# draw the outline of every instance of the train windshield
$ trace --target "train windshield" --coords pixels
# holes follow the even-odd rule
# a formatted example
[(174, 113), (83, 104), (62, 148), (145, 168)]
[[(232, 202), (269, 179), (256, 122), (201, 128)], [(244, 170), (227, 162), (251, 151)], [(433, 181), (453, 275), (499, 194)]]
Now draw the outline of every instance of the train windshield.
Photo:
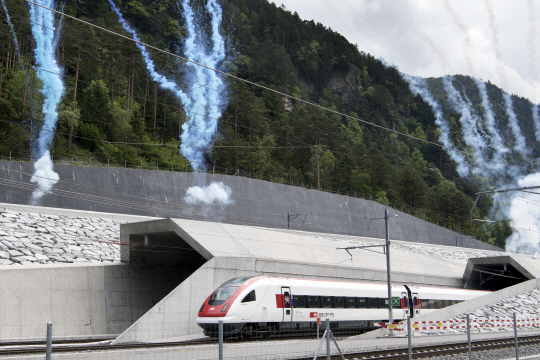
[(213, 306), (220, 305), (226, 302), (234, 293), (238, 288), (248, 280), (253, 277), (242, 277), (240, 278), (235, 278), (228, 281), (223, 284), (213, 293), (208, 302), (209, 305)]

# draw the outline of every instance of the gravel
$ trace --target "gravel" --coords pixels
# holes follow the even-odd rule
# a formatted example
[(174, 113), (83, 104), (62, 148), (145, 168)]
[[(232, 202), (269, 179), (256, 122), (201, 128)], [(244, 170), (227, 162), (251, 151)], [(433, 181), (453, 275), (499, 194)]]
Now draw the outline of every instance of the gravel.
[[(477, 360), (491, 360), (510, 359), (515, 358), (515, 348), (511, 347), (512, 348), (506, 348), (472, 352), (472, 359)], [(519, 355), (520, 357), (540, 354), (540, 345), (529, 345), (525, 346), (519, 346)], [(468, 356), (467, 352), (462, 354), (459, 354), (435, 357), (425, 358), (423, 359), (430, 360), (468, 360)]]

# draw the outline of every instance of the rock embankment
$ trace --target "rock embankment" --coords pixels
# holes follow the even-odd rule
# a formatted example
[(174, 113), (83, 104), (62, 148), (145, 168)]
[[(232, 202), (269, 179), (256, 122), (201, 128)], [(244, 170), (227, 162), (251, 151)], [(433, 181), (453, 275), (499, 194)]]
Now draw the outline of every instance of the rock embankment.
[[(506, 331), (513, 331), (513, 315), (515, 312), (518, 326), (518, 330), (528, 330), (540, 328), (540, 290), (536, 289), (533, 291), (500, 301), (501, 302), (478, 309), (469, 313), (472, 333), (480, 333)], [(421, 330), (412, 332), (416, 336), (466, 333), (466, 314), (462, 314), (454, 319), (448, 320), (444, 322), (435, 322), (434, 327), (440, 327), (439, 329)]]
[(120, 260), (119, 233), (119, 226), (121, 222), (102, 218), (61, 216), (26, 212), (17, 212), (5, 210), (0, 210), (0, 265), (15, 265), (61, 263), (111, 262)]

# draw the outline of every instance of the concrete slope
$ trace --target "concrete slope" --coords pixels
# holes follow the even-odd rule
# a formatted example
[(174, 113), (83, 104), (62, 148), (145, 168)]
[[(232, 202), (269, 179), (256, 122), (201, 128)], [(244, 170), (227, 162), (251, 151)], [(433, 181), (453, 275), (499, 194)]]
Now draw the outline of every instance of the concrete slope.
[[(429, 321), (442, 321), (455, 318), (463, 314), (472, 312), (485, 306), (495, 304), (509, 298), (532, 291), (540, 286), (540, 279), (533, 279), (504, 289), (481, 296), (480, 297), (438, 310), (425, 315), (421, 315), (414, 318), (414, 322)], [(355, 337), (355, 339), (374, 339), (383, 336), (388, 333), (388, 329), (380, 329)]]
[[(61, 181), (55, 185), (53, 193), (42, 198), (42, 206), (161, 217), (185, 218), (247, 224), (279, 228), (287, 228), (287, 213), (308, 213), (305, 223), (297, 218), (290, 223), (293, 229), (310, 231), (384, 238), (384, 226), (382, 221), (374, 221), (368, 231), (369, 219), (383, 216), (385, 207), (377, 202), (258, 180), (232, 176), (195, 174), (191, 173), (111, 168), (83, 167), (57, 164), (54, 169), (59, 173)], [(397, 210), (390, 210), (400, 216), (391, 220), (390, 235), (392, 239), (416, 242), (494, 250), (498, 248), (475, 240)], [(28, 186), (33, 169), (31, 163), (0, 161), (0, 203), (27, 204), (32, 190)], [(194, 185), (201, 186), (213, 182), (222, 182), (232, 189), (232, 204), (225, 206), (197, 206), (185, 204), (184, 198), (187, 189)]]

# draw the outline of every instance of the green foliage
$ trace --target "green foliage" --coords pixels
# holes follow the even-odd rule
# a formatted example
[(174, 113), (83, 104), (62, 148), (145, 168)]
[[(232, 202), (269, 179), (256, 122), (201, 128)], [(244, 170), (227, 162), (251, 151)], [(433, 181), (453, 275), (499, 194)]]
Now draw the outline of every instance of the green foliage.
[[(380, 202), (409, 207), (404, 210), (456, 229), (471, 231), (491, 243), (501, 245), (511, 231), (508, 224), (493, 226), (464, 225), (463, 219), (467, 218), (478, 186), (458, 179), (454, 163), (444, 151), (427, 145), (423, 142), (387, 132), (332, 112), (322, 110), (240, 82), (225, 78), (229, 88), (225, 96), (230, 100), (219, 123), (214, 148), (207, 155), (208, 170), (237, 171), (292, 181), (367, 196)], [(229, 55), (223, 66), (226, 71), (268, 87), (421, 139), (437, 142), (439, 135), (432, 110), (421, 98), (413, 96), (398, 70), (384, 67), (375, 57), (361, 51), (342, 36), (319, 23), (301, 20), (299, 16), (265, 0), (222, 0), (223, 18), (222, 33), (228, 37)], [(94, 159), (136, 166), (184, 169), (188, 162), (178, 154), (180, 127), (185, 122), (185, 112), (173, 94), (157, 89), (149, 78), (139, 51), (132, 42), (75, 22), (65, 23), (58, 50), (58, 59), (65, 70), (67, 91), (59, 111), (59, 122), (52, 152), (57, 155), (67, 154), (67, 133), (73, 128), (72, 155), (90, 156)], [(176, 0), (129, 0), (116, 3), (144, 41), (159, 48), (176, 49), (186, 35), (181, 11)], [(41, 85), (33, 70), (29, 73), (0, 60), (0, 120), (35, 125), (41, 122)], [(64, 9), (67, 13), (120, 33), (126, 34), (106, 2), (68, 1)], [(0, 122), (0, 151), (6, 155), (14, 145), (20, 154), (29, 153), (31, 135), (26, 128)], [(187, 65), (161, 53), (152, 51), (151, 55), (160, 73), (181, 82)], [(525, 116), (527, 104), (524, 99), (515, 99), (518, 115), (530, 128), (528, 142), (533, 138), (532, 121)], [(13, 54), (12, 40), (6, 24), (2, 22), (0, 26), (4, 55)], [(13, 18), (21, 39), (30, 39), (30, 24), (21, 16)], [(460, 82), (474, 105), (480, 103), (469, 78), (459, 77)], [(449, 112), (449, 119), (455, 141), (461, 141), (458, 116)], [(15, 0), (6, 0), (8, 8), (21, 14), (27, 13), (27, 5)], [(485, 217), (491, 206), (489, 200), (480, 200), (475, 217)], [(25, 87), (31, 100), (24, 103), (27, 119), (21, 120), (23, 96)], [(437, 79), (429, 81), (436, 96), (441, 94), (442, 86)], [(496, 87), (489, 85), (490, 96), (496, 101), (502, 95)], [(30, 42), (23, 43), (23, 54), (31, 53)], [(205, 5), (201, 0), (192, 2), (196, 8)]]

